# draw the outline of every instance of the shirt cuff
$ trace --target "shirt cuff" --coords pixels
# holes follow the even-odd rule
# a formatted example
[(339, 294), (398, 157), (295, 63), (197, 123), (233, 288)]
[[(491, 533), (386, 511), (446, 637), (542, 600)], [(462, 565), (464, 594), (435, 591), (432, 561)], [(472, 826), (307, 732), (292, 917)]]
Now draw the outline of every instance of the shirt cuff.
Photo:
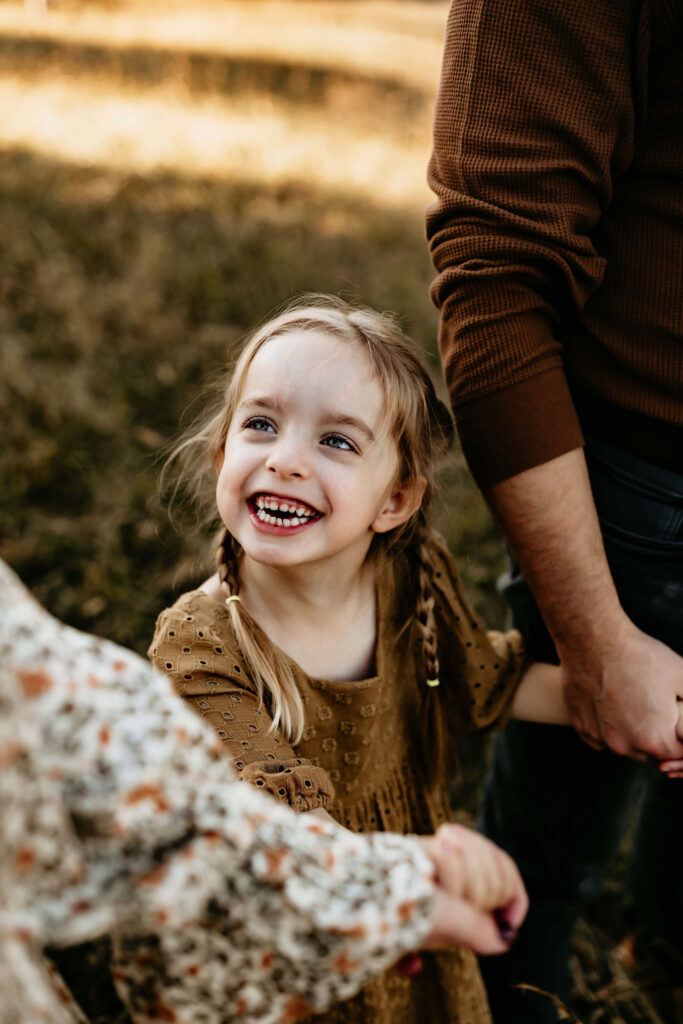
[(554, 368), (502, 389), (455, 406), (454, 412), (462, 449), (471, 472), (480, 488), (485, 489), (525, 470), (549, 461), (583, 445), (583, 436), (564, 373), (561, 368)]

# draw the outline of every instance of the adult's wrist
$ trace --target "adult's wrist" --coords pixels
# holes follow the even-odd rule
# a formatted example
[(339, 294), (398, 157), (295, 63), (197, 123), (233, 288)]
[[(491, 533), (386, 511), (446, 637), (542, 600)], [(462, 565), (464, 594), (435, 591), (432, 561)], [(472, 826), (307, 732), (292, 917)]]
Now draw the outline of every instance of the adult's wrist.
[[(628, 646), (640, 632), (627, 616), (618, 602), (608, 602), (603, 609), (596, 610), (592, 608), (586, 618), (578, 621), (574, 619), (571, 623), (563, 622), (556, 629), (551, 631), (560, 660), (565, 669), (571, 672), (596, 674), (602, 666), (622, 656)], [(596, 679), (596, 689), (600, 688)]]

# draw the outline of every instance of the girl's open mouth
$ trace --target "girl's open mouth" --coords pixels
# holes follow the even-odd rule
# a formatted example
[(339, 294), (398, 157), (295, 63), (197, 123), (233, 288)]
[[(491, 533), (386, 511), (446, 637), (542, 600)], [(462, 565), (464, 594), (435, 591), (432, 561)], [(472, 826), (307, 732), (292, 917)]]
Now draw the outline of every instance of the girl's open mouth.
[(247, 502), (252, 518), (260, 528), (265, 528), (268, 533), (274, 528), (277, 532), (288, 531), (308, 525), (321, 518), (323, 514), (310, 505), (295, 498), (285, 497), (263, 493), (258, 493), (249, 498)]

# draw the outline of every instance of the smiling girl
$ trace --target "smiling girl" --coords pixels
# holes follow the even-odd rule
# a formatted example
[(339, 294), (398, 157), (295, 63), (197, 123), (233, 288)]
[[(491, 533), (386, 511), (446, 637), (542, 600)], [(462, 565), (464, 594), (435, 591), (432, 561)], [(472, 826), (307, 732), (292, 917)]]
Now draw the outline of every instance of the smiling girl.
[[(302, 811), (326, 812), (350, 830), (431, 833), (450, 816), (447, 796), (454, 733), (500, 727), (510, 713), (557, 723), (567, 721), (556, 667), (525, 664), (519, 634), (487, 633), (467, 604), (448, 551), (429, 523), (435, 468), (453, 440), (452, 420), (410, 345), (390, 318), (322, 297), (290, 308), (252, 335), (230, 375), (217, 410), (178, 449), (200, 479), (212, 479), (222, 524), (217, 573), (160, 615), (150, 654), (155, 664), (169, 674), (179, 692), (216, 731), (241, 778)], [(460, 947), (447, 954), (427, 954), (421, 975), (411, 980), (390, 971), (323, 1019), (370, 1024), (480, 1024), (491, 1019), (473, 953)], [(478, 884), (484, 893), (489, 882), (483, 860)]]

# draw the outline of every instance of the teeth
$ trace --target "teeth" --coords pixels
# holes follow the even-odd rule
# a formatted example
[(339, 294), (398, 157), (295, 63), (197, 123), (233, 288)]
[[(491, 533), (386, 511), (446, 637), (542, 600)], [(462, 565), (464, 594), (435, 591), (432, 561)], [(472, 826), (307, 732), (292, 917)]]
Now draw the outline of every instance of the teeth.
[[(278, 501), (259, 495), (254, 501), (257, 517), (263, 522), (291, 527), (300, 525), (315, 517), (315, 512), (304, 506), (282, 501)], [(280, 515), (272, 516), (270, 512), (291, 515), (292, 519), (285, 519)]]

